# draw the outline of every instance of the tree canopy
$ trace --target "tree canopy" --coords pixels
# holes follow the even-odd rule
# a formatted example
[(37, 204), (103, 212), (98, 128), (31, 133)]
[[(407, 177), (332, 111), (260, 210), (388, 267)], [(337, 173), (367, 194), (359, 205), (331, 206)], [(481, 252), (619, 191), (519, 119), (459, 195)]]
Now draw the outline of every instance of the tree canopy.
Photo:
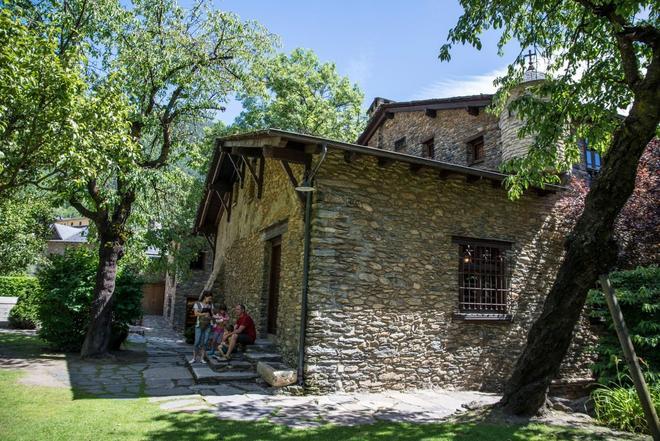
[(527, 157), (514, 160), (505, 166), (506, 171), (516, 173), (507, 181), (512, 197), (518, 197), (528, 186), (559, 182), (559, 172), (567, 171), (581, 159), (578, 141), (586, 139), (591, 147), (603, 155), (610, 145), (614, 131), (622, 121), (621, 113), (631, 106), (635, 96), (634, 88), (642, 82), (652, 58), (651, 40), (657, 37), (659, 14), (657, 2), (644, 0), (558, 0), (543, 2), (520, 0), (501, 2), (486, 0), (463, 0), (464, 13), (454, 28), (449, 31), (448, 40), (440, 50), (440, 60), (450, 61), (452, 45), (469, 44), (481, 50), (481, 34), (489, 30), (497, 30), (500, 36), (497, 46), (501, 51), (511, 40), (519, 43), (520, 51), (505, 75), (495, 81), (499, 87), (494, 100), (494, 110), (498, 112), (506, 106), (512, 89), (519, 84), (528, 65), (524, 57), (528, 49), (536, 52), (538, 69), (544, 71), (547, 79), (532, 87), (530, 91), (511, 103), (511, 110), (521, 115), (526, 122), (520, 135), (535, 135), (535, 143)]
[(289, 54), (280, 54), (272, 58), (255, 70), (255, 74), (263, 83), (266, 90), (260, 94), (243, 94), (239, 97), (244, 109), (231, 128), (231, 131), (246, 131), (267, 128), (275, 128), (330, 138), (347, 142), (355, 142), (363, 128), (365, 121), (361, 107), (364, 97), (363, 92), (346, 77), (342, 77), (337, 71), (334, 63), (322, 63), (313, 51), (297, 48)]
[[(93, 222), (98, 236), (100, 261), (88, 335), (82, 355), (103, 354), (107, 349), (110, 320), (108, 312), (112, 303), (118, 261), (125, 253), (125, 246), (138, 227), (159, 226), (162, 242), (172, 239), (166, 234), (189, 210), (187, 184), (197, 176), (194, 163), (203, 125), (211, 121), (229, 97), (254, 88), (258, 85), (252, 72), (271, 50), (276, 39), (257, 23), (241, 21), (236, 15), (217, 10), (206, 0), (198, 0), (184, 9), (172, 0), (137, 0), (127, 4), (114, 0), (91, 2), (84, 0), (59, 1), (51, 0), (45, 2), (12, 4), (6, 15), (47, 42), (45, 52), (52, 56), (53, 61), (74, 70), (77, 88), (68, 96), (76, 105), (66, 104), (69, 113), (62, 118), (76, 130), (61, 137), (68, 144), (54, 156), (57, 161), (31, 166), (52, 179), (40, 180), (40, 186), (54, 191)], [(28, 139), (17, 143), (31, 143), (40, 140)]]

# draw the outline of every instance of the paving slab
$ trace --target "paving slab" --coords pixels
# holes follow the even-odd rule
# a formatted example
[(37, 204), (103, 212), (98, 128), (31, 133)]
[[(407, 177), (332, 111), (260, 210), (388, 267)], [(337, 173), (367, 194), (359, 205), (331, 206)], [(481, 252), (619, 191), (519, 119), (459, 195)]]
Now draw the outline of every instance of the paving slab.
[(184, 367), (174, 366), (166, 367), (148, 368), (144, 370), (143, 375), (145, 379), (161, 379), (165, 378), (170, 379), (180, 379), (191, 378), (190, 372)]
[(188, 388), (178, 387), (174, 388), (170, 387), (171, 388), (145, 388), (145, 395), (150, 397), (165, 396), (175, 396), (179, 395), (184, 396), (190, 394), (190, 390)]

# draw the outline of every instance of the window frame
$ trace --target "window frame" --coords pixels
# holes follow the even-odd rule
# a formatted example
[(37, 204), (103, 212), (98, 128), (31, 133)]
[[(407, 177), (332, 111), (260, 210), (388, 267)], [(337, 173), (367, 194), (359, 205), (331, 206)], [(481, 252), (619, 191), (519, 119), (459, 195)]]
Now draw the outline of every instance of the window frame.
[(422, 157), (430, 159), (436, 159), (435, 156), (435, 141), (434, 137), (429, 137), (426, 141), (422, 142)]
[(595, 174), (599, 173), (602, 167), (602, 158), (599, 152), (593, 149), (590, 149), (586, 143), (583, 146), (584, 161), (585, 167), (588, 173)]
[[(513, 242), (494, 239), (481, 239), (469, 237), (453, 236), (451, 241), (457, 248), (457, 285), (458, 289), (457, 308), (453, 318), (462, 320), (477, 321), (511, 321), (512, 317), (510, 313), (511, 289), (511, 261), (510, 252)], [(477, 257), (478, 262), (466, 262), (466, 248), (472, 249), (472, 253), (481, 253), (481, 255), (497, 255), (495, 263), (483, 263), (484, 257)], [(466, 277), (477, 278), (479, 286), (467, 286)]]
[[(483, 134), (471, 139), (467, 141), (468, 148), (469, 162), (468, 160), (469, 165), (479, 164), (484, 162), (485, 158), (485, 139)], [(478, 158), (476, 153), (479, 151), (480, 155)], [(479, 150), (476, 149), (479, 148)]]

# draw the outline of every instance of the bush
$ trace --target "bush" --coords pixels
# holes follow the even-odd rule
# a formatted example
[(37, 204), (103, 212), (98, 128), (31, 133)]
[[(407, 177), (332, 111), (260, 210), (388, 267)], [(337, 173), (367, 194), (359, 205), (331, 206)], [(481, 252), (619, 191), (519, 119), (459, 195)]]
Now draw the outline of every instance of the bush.
[[(82, 346), (88, 326), (98, 261), (96, 254), (85, 248), (69, 249), (63, 256), (54, 255), (50, 257), (50, 262), (37, 274), (42, 288), (38, 303), (38, 317), (41, 324), (39, 335), (57, 349), (67, 351), (78, 351)], [(131, 272), (120, 267), (116, 281), (111, 342), (110, 349), (118, 349), (128, 334), (128, 326), (130, 322), (141, 317), (141, 301), (142, 297), (141, 282), (137, 276)]]
[[(614, 272), (610, 274), (610, 280), (615, 290), (637, 355), (647, 367), (651, 378), (657, 378), (660, 368), (660, 269), (656, 266), (640, 267), (634, 270)], [(592, 308), (590, 315), (598, 318), (606, 324), (606, 331), (599, 339), (596, 349), (599, 356), (597, 362), (593, 367), (594, 372), (597, 376), (600, 383), (606, 385), (621, 383), (628, 386), (627, 365), (622, 375), (619, 374), (618, 362), (624, 358), (602, 291), (592, 290), (589, 294), (588, 301)]]
[[(604, 386), (592, 392), (592, 396), (596, 418), (603, 423), (609, 426), (630, 432), (646, 433), (650, 433), (641, 404), (635, 388), (624, 385), (632, 381), (627, 377), (627, 381), (614, 384), (610, 387)], [(656, 381), (649, 379), (650, 386), (649, 387), (652, 400), (657, 413), (660, 414), (660, 384)]]
[(35, 277), (29, 276), (0, 276), (0, 297), (18, 297), (17, 303), (11, 310), (9, 316), (9, 323), (11, 327), (19, 329), (31, 329), (35, 328), (36, 320), (36, 307), (34, 300), (40, 290), (39, 282)]

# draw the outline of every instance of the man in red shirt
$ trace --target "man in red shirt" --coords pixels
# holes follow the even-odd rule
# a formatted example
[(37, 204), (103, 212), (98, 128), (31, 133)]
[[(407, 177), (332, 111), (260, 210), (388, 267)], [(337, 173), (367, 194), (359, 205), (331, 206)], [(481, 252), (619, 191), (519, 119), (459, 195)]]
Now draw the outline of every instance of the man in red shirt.
[(223, 344), (228, 344), (228, 348), (225, 354), (225, 359), (230, 359), (236, 344), (250, 345), (255, 343), (256, 337), (256, 331), (253, 319), (247, 314), (245, 305), (239, 304), (234, 308), (238, 317), (235, 328), (233, 332), (225, 332), (223, 336)]

